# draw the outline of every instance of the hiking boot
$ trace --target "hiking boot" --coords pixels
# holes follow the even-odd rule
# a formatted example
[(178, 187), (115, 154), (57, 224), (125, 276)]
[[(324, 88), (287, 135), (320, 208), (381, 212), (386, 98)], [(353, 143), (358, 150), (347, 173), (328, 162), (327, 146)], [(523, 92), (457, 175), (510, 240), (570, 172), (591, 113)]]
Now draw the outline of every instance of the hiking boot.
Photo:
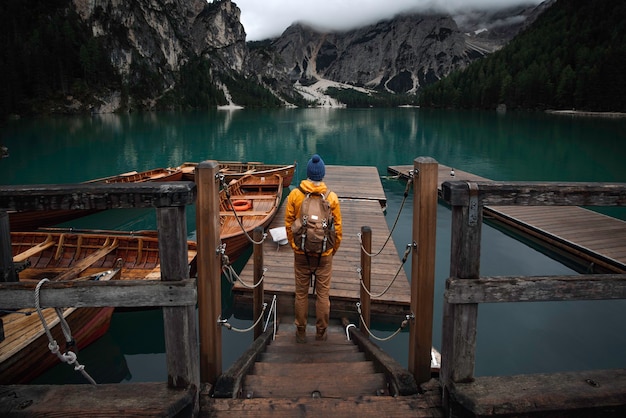
[(304, 327), (297, 327), (296, 334), (296, 343), (305, 343), (307, 342), (306, 335), (306, 328)]
[(327, 329), (318, 329), (316, 333), (316, 335), (315, 339), (318, 341), (326, 341), (328, 336), (326, 330)]

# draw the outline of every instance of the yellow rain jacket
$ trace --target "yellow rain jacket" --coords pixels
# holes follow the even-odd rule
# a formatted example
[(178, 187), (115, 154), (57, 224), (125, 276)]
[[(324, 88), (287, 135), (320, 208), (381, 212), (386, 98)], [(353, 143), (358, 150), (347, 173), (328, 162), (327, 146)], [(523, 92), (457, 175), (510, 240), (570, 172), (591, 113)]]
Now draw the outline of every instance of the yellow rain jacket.
[[(285, 224), (288, 240), (295, 253), (304, 254), (294, 242), (291, 226), (300, 215), (300, 207), (306, 196), (297, 188), (291, 191), (287, 199), (285, 218)], [(339, 248), (342, 238), (342, 221), (339, 200), (337, 194), (332, 191), (328, 194), (327, 199), (331, 208), (336, 236), (335, 246), (323, 253), (322, 256), (334, 254)], [(300, 182), (300, 186), (305, 192), (326, 193), (327, 187), (324, 182), (314, 182), (307, 179)]]

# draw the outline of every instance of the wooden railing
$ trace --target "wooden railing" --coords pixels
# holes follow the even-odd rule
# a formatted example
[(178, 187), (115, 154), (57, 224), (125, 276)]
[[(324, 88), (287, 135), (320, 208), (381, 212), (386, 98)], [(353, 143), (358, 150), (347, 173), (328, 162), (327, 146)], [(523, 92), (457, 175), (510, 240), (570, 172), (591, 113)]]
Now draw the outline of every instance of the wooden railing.
[[(626, 275), (593, 275), (546, 277), (480, 277), (481, 231), (484, 205), (565, 206), (626, 206), (626, 184), (570, 183), (464, 182), (443, 182), (441, 198), (451, 206), (452, 215), (451, 264), (444, 297), (441, 382), (443, 388), (444, 406), (459, 402), (478, 416), (482, 413), (496, 414), (497, 409), (502, 413), (519, 414), (535, 412), (545, 406), (544, 401), (549, 398), (554, 409), (594, 407), (604, 404), (625, 406), (626, 402), (626, 373), (606, 371), (603, 375), (611, 384), (596, 384), (593, 378), (572, 379), (571, 375), (555, 375), (554, 380), (542, 373), (541, 379), (524, 378), (523, 392), (519, 387), (505, 387), (504, 379), (481, 379), (481, 389), (477, 390), (477, 379), (474, 375), (478, 307), (479, 303), (626, 299)], [(563, 387), (563, 379), (571, 383), (572, 387)]]
[[(196, 185), (192, 182), (163, 182), (130, 184), (79, 184), (0, 186), (0, 222), (0, 269), (9, 280), (0, 283), (0, 306), (5, 309), (34, 308), (32, 285), (10, 280), (11, 270), (7, 263), (12, 263), (9, 227), (6, 211), (19, 210), (96, 209), (133, 208), (156, 208), (158, 226), (161, 281), (128, 281), (48, 283), (40, 296), (41, 308), (66, 306), (70, 300), (75, 307), (163, 307), (168, 376), (167, 387), (173, 389), (186, 389), (192, 402), (191, 408), (197, 412), (200, 383), (200, 372), (198, 364), (198, 327), (196, 311), (197, 295), (196, 281), (188, 278), (188, 254), (185, 206), (196, 203)], [(119, 385), (120, 391), (113, 394), (119, 401), (122, 393), (131, 391), (130, 385)], [(106, 407), (114, 407), (117, 401), (113, 399)], [(138, 404), (141, 404), (141, 394), (137, 394)], [(85, 401), (91, 396), (86, 394)], [(106, 392), (101, 390), (99, 396)]]

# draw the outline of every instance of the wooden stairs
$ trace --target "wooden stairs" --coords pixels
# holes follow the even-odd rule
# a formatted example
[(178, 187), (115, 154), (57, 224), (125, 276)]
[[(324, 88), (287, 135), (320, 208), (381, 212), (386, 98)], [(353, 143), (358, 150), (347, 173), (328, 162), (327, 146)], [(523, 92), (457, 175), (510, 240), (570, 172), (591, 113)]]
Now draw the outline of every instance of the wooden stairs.
[(295, 344), (295, 326), (280, 325), (287, 331), (276, 335), (276, 339), (267, 346), (266, 351), (259, 356), (250, 373), (243, 380), (242, 395), (247, 398), (268, 397), (283, 398), (304, 397), (319, 398), (326, 397), (341, 398), (345, 397), (389, 394), (384, 373), (376, 371), (374, 363), (366, 358), (365, 354), (351, 341), (347, 339), (346, 334), (340, 327), (329, 327), (327, 341), (315, 341), (315, 326), (307, 326), (307, 344)]
[(271, 330), (265, 333), (254, 341), (249, 350), (216, 382), (213, 397), (200, 397), (207, 400), (201, 405), (202, 416), (221, 417), (319, 416), (348, 417), (358, 416), (362, 417), (441, 416), (439, 387), (436, 382), (425, 389), (418, 388), (412, 375), (393, 359), (364, 337), (354, 327), (350, 327), (351, 340), (348, 340), (344, 326), (337, 324), (328, 327), (326, 341), (315, 341), (315, 326), (307, 327), (307, 344), (297, 344), (295, 340), (295, 327), (289, 319), (282, 323), (273, 341)]

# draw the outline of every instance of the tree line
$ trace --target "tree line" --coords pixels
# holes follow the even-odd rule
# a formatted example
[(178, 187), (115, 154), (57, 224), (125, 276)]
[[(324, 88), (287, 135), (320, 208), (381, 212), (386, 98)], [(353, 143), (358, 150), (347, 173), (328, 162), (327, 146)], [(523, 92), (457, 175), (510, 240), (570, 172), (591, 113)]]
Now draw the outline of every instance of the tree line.
[(601, 0), (592, 2), (581, 0), (559, 0), (541, 15), (529, 30), (522, 32), (501, 50), (483, 59), (474, 62), (465, 69), (453, 72), (449, 76), (422, 90), (419, 99), (420, 106), (492, 109), (503, 103), (509, 108), (534, 109), (546, 109), (551, 108), (602, 111), (626, 111), (626, 3), (621, 0)]

